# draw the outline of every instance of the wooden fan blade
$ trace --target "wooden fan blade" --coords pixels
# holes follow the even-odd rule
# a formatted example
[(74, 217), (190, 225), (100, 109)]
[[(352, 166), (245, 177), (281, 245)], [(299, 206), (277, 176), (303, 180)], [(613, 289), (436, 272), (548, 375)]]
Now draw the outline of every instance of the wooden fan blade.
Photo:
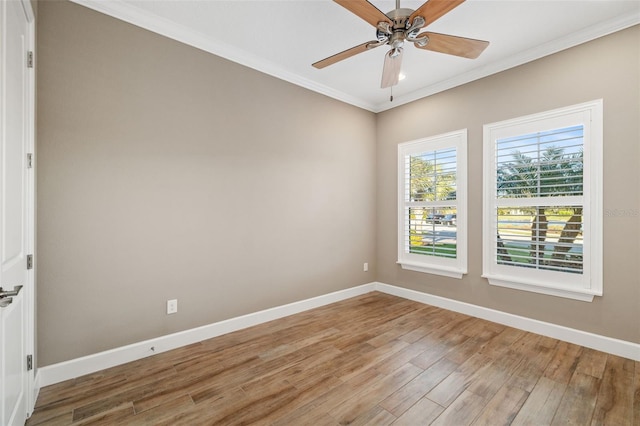
[(396, 56), (392, 56), (393, 50), (389, 51), (385, 56), (385, 58), (381, 83), (381, 88), (385, 88), (393, 86), (398, 84), (401, 67), (403, 52), (402, 48), (398, 49), (399, 52)]
[(425, 20), (425, 26), (429, 25), (464, 2), (466, 0), (429, 0), (411, 14), (409, 20), (411, 23), (416, 16), (422, 16)]
[(334, 1), (347, 9), (362, 19), (366, 21), (376, 28), (378, 23), (383, 21), (392, 24), (390, 19), (381, 11), (367, 0), (334, 0)]
[(416, 37), (419, 38), (426, 35), (430, 41), (424, 46), (419, 46), (416, 42), (414, 45), (419, 48), (452, 55), (473, 59), (477, 58), (484, 50), (489, 45), (489, 41), (478, 40), (467, 38), (430, 32), (423, 32)]
[(377, 47), (377, 41), (369, 41), (336, 54), (331, 56), (312, 64), (312, 66), (318, 69), (321, 69), (340, 61), (346, 59), (355, 55), (366, 51), (370, 49), (369, 45), (373, 47)]

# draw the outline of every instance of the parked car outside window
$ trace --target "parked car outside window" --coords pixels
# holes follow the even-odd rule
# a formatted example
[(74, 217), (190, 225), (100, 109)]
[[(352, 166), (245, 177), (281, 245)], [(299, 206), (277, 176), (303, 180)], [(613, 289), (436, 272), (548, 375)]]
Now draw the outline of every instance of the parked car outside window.
[(456, 225), (456, 214), (447, 214), (442, 218), (441, 223), (445, 225)]

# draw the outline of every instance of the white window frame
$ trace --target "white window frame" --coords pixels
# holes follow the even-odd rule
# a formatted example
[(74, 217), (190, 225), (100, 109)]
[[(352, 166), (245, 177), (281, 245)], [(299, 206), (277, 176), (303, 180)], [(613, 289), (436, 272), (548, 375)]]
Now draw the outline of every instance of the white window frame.
[[(602, 99), (558, 109), (490, 124), (484, 125), (484, 180), (483, 191), (484, 203), (483, 226), (483, 276), (493, 285), (556, 296), (591, 302), (594, 296), (603, 294), (602, 250), (603, 172), (603, 101)], [(567, 127), (574, 125), (584, 125), (583, 152), (584, 156), (583, 175), (583, 274), (539, 270), (499, 264), (495, 247), (496, 243), (497, 227), (495, 218), (498, 203), (496, 186), (497, 174), (495, 157), (496, 141), (505, 138)], [(548, 205), (554, 205), (553, 197), (548, 197)]]
[[(398, 149), (398, 263), (403, 269), (461, 279), (463, 275), (467, 273), (467, 128), (457, 131), (399, 144)], [(406, 155), (456, 148), (456, 200), (450, 200), (439, 202), (444, 206), (456, 206), (456, 259), (412, 253), (408, 252), (408, 242), (405, 237), (405, 227), (409, 225), (404, 215), (405, 209), (409, 207), (409, 198), (405, 178)], [(437, 207), (437, 202), (433, 205)]]

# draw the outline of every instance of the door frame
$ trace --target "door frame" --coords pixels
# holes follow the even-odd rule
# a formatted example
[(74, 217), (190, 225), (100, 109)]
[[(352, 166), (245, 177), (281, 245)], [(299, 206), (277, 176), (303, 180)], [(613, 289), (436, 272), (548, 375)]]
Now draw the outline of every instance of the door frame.
[(27, 127), (26, 132), (27, 136), (26, 147), (27, 152), (32, 154), (32, 167), (28, 170), (26, 180), (26, 194), (27, 224), (25, 248), (29, 254), (33, 255), (33, 268), (27, 271), (26, 284), (24, 289), (25, 321), (25, 353), (32, 355), (32, 369), (26, 372), (26, 397), (27, 417), (31, 416), (35, 405), (39, 390), (36, 386), (35, 377), (37, 363), (35, 337), (36, 330), (35, 326), (36, 314), (35, 304), (36, 296), (35, 279), (37, 260), (35, 253), (35, 226), (36, 220), (35, 203), (35, 190), (36, 162), (37, 158), (35, 150), (36, 125), (35, 118), (36, 109), (35, 100), (35, 82), (36, 58), (35, 45), (36, 17), (31, 0), (20, 0), (27, 18), (27, 39), (26, 43), (29, 51), (33, 52), (33, 67), (27, 68)]

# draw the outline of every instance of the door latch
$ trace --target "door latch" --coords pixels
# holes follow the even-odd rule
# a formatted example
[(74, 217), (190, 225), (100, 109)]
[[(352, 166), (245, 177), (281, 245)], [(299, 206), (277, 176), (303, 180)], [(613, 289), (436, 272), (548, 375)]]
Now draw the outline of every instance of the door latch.
[(23, 285), (19, 285), (13, 287), (15, 288), (11, 291), (4, 291), (1, 286), (0, 289), (0, 299), (2, 299), (8, 297), (17, 296), (22, 288), (23, 288)]

